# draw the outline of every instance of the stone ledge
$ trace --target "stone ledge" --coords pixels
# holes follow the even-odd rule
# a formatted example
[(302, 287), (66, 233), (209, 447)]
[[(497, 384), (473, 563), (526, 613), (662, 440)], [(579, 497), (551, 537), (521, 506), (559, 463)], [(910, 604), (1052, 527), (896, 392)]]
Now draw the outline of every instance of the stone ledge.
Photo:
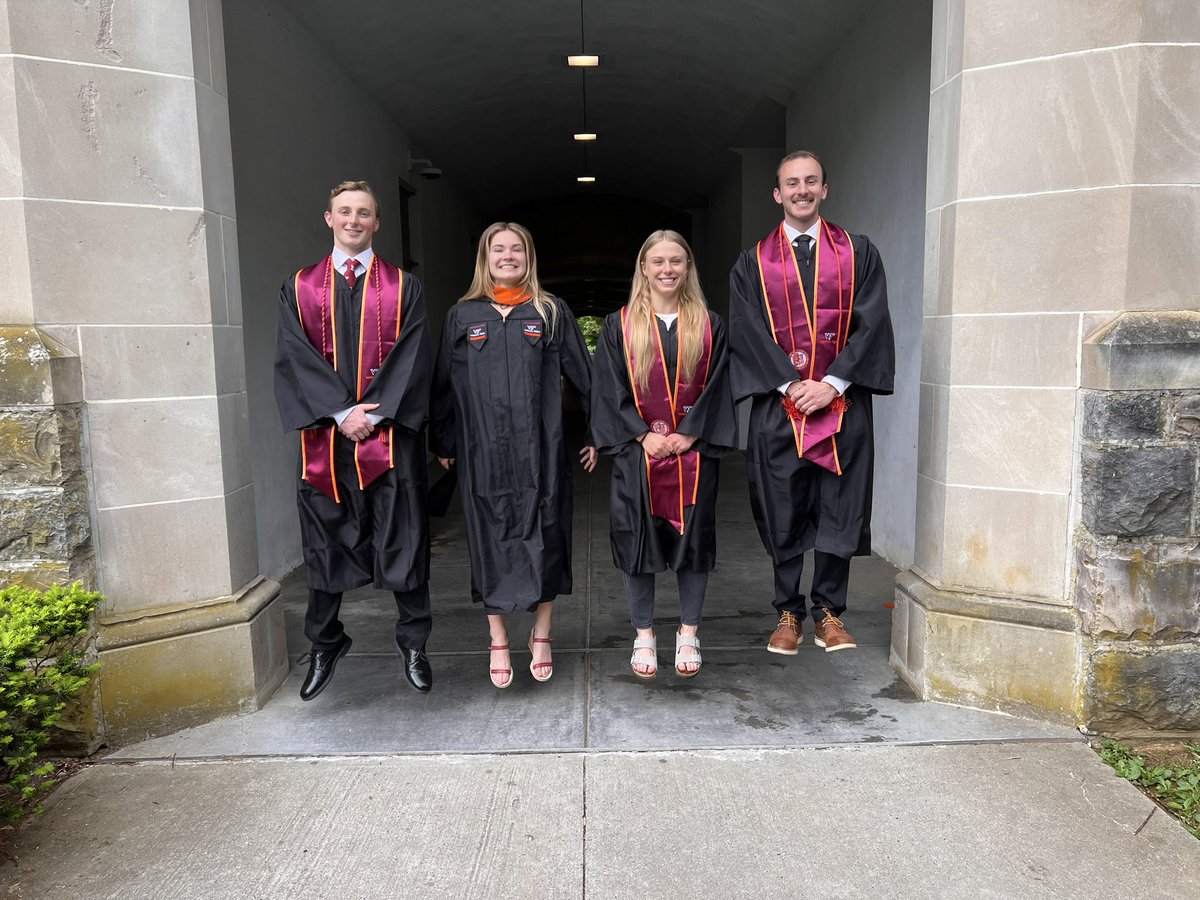
[(1102, 390), (1186, 390), (1200, 388), (1200, 311), (1149, 311), (1125, 313), (1086, 339), (1082, 349), (1081, 387)]
[(251, 619), (241, 615), (241, 621), (207, 620), (209, 627), (197, 629), (198, 621), (178, 620), (191, 630), (177, 628), (139, 643), (126, 643), (101, 650), (99, 683), (104, 722), (110, 746), (117, 746), (208, 722), (219, 717), (249, 712), (260, 708), (283, 682), (289, 672), (282, 604), (277, 584), (274, 590), (256, 591), (256, 599), (267, 598)]
[(159, 607), (153, 612), (140, 612), (114, 617), (99, 616), (99, 648), (102, 652), (154, 641), (169, 640), (218, 628), (250, 622), (281, 593), (280, 583), (259, 577), (239, 593), (203, 604), (178, 604), (164, 609)]
[(938, 589), (916, 572), (907, 569), (897, 574), (896, 585), (929, 612), (1058, 630), (1074, 632), (1077, 626), (1076, 618), (1070, 607), (1032, 601), (998, 597)]
[(15, 407), (66, 405), (82, 402), (82, 380), (79, 356), (48, 334), (34, 327), (25, 325), (0, 325), (0, 406)]
[(1075, 615), (1071, 609), (1009, 598), (995, 598), (938, 590), (910, 569), (897, 577), (890, 664), (921, 698), (1072, 725), (1079, 722), (1077, 680), (1077, 636)]

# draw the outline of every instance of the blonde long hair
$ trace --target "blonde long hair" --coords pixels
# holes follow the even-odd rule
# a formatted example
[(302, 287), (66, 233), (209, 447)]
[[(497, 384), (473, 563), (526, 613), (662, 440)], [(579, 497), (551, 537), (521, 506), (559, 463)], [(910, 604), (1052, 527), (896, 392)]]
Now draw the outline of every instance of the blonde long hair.
[(458, 302), (493, 296), (495, 284), (489, 269), (488, 257), (491, 240), (500, 232), (509, 231), (519, 236), (525, 245), (527, 268), (519, 287), (530, 293), (536, 310), (546, 323), (549, 331), (548, 337), (553, 336), (558, 310), (554, 298), (541, 287), (537, 274), (536, 255), (531, 234), (525, 227), (513, 222), (496, 222), (489, 226), (482, 235), (478, 245), (474, 276), (467, 293), (460, 297)]
[(679, 346), (679, 363), (682, 379), (690, 382), (702, 353), (704, 332), (708, 315), (708, 307), (700, 285), (692, 251), (683, 236), (672, 230), (659, 230), (652, 233), (643, 244), (637, 258), (628, 305), (631, 327), (631, 350), (634, 361), (634, 378), (637, 386), (643, 390), (648, 388), (651, 365), (658, 358), (654, 349), (657, 330), (649, 280), (642, 271), (642, 266), (650, 250), (660, 242), (674, 242), (684, 249), (687, 259), (687, 269), (679, 294), (679, 311), (677, 323)]

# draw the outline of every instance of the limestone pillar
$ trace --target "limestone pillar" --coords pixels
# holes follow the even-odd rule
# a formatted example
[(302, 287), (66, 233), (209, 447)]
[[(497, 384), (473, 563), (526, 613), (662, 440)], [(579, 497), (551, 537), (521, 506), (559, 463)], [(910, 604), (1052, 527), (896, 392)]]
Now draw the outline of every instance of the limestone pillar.
[[(1086, 347), (1132, 310), (1194, 310), (1200, 307), (1200, 141), (1200, 12), (1194, 4), (1108, 0), (1058, 2), (937, 0), (934, 12), (927, 203), (926, 258), (915, 565), (898, 579), (892, 664), (925, 697), (1086, 725), (1109, 688), (1088, 674), (1090, 638), (1081, 617), (1076, 532), (1095, 502), (1096, 479), (1081, 474), (1081, 391)], [(1182, 456), (1196, 453), (1171, 431), (1155, 437)], [(1164, 594), (1145, 601), (1163, 610), (1183, 602)], [(1173, 559), (1186, 559), (1187, 531), (1176, 539)], [(1194, 610), (1185, 631), (1199, 631)]]
[[(259, 578), (245, 383), (234, 202), (220, 0), (82, 0), (60, 3), (0, 0), (0, 213), (5, 239), (0, 249), (0, 323), (25, 327), (78, 365), (78, 401), (82, 466), (87, 475), (96, 585), (108, 597), (99, 618), (103, 724), (112, 740), (128, 739), (255, 707), (282, 681), (287, 668), (277, 584)], [(35, 401), (4, 396), (5, 407)]]

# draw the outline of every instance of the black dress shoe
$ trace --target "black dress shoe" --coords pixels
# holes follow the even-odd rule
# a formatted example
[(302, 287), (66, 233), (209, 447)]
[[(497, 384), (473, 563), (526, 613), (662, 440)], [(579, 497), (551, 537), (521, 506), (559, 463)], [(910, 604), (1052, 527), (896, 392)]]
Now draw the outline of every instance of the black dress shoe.
[(403, 660), (406, 678), (413, 688), (422, 693), (427, 693), (432, 689), (433, 679), (431, 665), (423, 647), (412, 649), (403, 647), (397, 643), (397, 648)]
[(352, 643), (351, 637), (343, 634), (338, 643), (332, 648), (325, 650), (315, 650), (310, 651), (309, 669), (300, 691), (301, 700), (308, 701), (317, 696), (332, 680), (337, 661), (347, 653)]

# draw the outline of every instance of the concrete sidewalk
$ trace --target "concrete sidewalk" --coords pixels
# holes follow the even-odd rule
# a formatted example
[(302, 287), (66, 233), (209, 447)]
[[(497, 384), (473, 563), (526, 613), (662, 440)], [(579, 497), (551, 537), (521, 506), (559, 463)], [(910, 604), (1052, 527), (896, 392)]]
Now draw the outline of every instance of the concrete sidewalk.
[[(539, 685), (528, 675), (528, 652), (514, 652), (515, 684), (499, 692), (488, 683), (485, 616), (468, 601), (466, 554), (458, 512), (433, 525), (434, 692), (421, 696), (405, 685), (391, 640), (392, 597), (368, 589), (348, 595), (342, 616), (355, 643), (328, 689), (311, 703), (299, 701), (300, 666), (263, 710), (124, 747), (63, 785), (15, 839), (16, 865), (0, 864), (0, 898), (406, 898), (1129, 897), (1200, 897), (1200, 843), (1117, 776), (1069, 728), (918, 700), (888, 666), (894, 569), (878, 557), (854, 560), (847, 622), (859, 649), (828, 654), (806, 641), (795, 658), (764, 651), (775, 618), (770, 603), (772, 573), (749, 516), (743, 460), (736, 455), (722, 465), (718, 569), (711, 579), (701, 632), (705, 667), (694, 680), (670, 674), (671, 640), (678, 609), (673, 579), (659, 578), (660, 677), (644, 684), (628, 672), (631, 629), (620, 579), (609, 556), (605, 473), (577, 480), (574, 594), (556, 603), (553, 679)], [(291, 659), (302, 653), (303, 573), (284, 583)], [(521, 648), (530, 616), (510, 625), (513, 648)]]
[(1102, 763), (1084, 743), (1037, 742), (918, 746), (867, 745), (820, 749), (411, 756), (96, 765), (70, 781), (18, 838), (18, 863), (0, 868), (10, 885), (0, 896), (27, 898), (500, 898), (1091, 897), (1179, 898), (1200, 896), (1200, 844)]

